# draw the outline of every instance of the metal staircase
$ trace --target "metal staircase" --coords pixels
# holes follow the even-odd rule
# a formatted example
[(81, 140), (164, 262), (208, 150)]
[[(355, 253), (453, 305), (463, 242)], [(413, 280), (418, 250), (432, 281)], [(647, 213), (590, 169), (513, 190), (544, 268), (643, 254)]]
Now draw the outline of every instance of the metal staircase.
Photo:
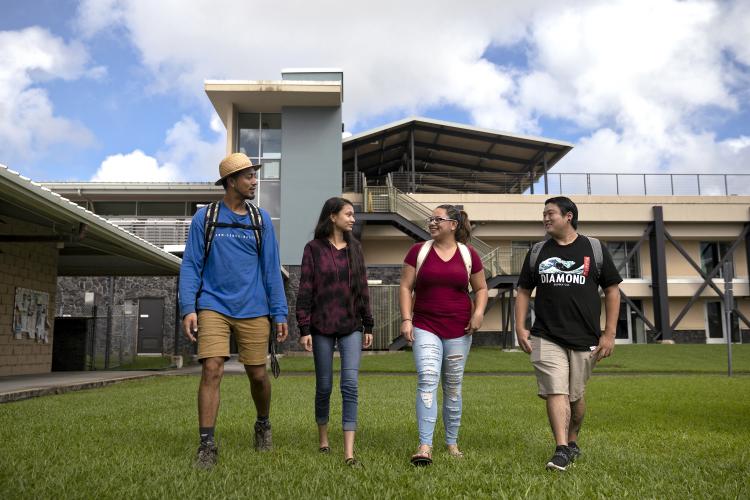
[[(432, 211), (427, 207), (418, 201), (394, 187), (389, 174), (385, 186), (368, 186), (363, 178), (363, 212), (357, 214), (357, 219), (367, 223), (386, 224), (392, 224), (406, 234), (417, 240), (425, 241), (430, 238), (430, 234), (425, 228), (425, 220), (432, 215)], [(507, 282), (510, 274), (500, 263), (505, 261), (507, 266), (511, 268), (511, 257), (508, 251), (503, 251), (498, 247), (493, 247), (475, 236), (471, 236), (469, 243), (476, 251), (480, 255), (489, 290)], [(405, 340), (400, 336), (390, 345), (389, 349), (396, 350), (403, 348), (406, 344)], [(401, 321), (398, 317), (393, 321)]]

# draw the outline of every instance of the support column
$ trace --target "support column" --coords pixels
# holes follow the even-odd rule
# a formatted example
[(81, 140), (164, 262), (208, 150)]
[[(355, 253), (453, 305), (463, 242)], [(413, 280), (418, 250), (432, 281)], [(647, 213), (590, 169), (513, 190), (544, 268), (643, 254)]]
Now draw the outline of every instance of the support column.
[(411, 192), (414, 193), (416, 192), (415, 161), (414, 142), (414, 127), (412, 127), (410, 135), (410, 153), (411, 175)]
[(549, 195), (548, 174), (548, 166), (547, 161), (546, 150), (543, 156), (544, 176), (544, 183), (545, 195)]
[(667, 281), (665, 246), (666, 240), (662, 206), (653, 206), (654, 226), (650, 236), (650, 255), (652, 275), (652, 295), (654, 315), (654, 323), (657, 331), (661, 333), (661, 339), (663, 343), (673, 343), (673, 334), (670, 323)]
[(359, 182), (358, 158), (358, 149), (355, 145), (354, 150), (354, 179), (353, 183), (354, 187), (354, 193), (359, 192), (358, 186)]

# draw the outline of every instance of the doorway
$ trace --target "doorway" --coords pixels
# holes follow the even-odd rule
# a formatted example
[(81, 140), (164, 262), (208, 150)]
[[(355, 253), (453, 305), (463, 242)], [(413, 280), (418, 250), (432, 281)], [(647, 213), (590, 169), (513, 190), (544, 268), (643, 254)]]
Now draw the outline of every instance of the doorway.
[(139, 314), (138, 323), (137, 352), (140, 354), (162, 354), (163, 340), (163, 324), (164, 302), (164, 298), (140, 298), (138, 308)]

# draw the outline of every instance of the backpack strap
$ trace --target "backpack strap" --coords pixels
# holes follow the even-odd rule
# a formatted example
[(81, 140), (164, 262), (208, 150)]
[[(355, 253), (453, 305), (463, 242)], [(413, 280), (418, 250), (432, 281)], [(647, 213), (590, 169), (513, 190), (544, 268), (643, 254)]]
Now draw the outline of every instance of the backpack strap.
[(548, 240), (545, 240), (534, 243), (530, 251), (529, 260), (529, 269), (533, 272), (540, 253), (542, 249)]
[(415, 277), (419, 272), (433, 244), (433, 240), (431, 239), (424, 242), (418, 253), (417, 257)]
[[(471, 253), (469, 249), (464, 243), (457, 242), (458, 248), (465, 266), (469, 279), (471, 275), (472, 265)], [(427, 240), (421, 247), (417, 256), (416, 274), (418, 274), (429, 252), (433, 245), (434, 240)]]
[(262, 247), (262, 241), (263, 219), (260, 212), (259, 208), (246, 199), (245, 202), (253, 227), (252, 229), (255, 237), (257, 248), (258, 255), (260, 258)]
[(598, 280), (601, 273), (603, 262), (603, 253), (601, 241), (596, 238), (592, 237), (586, 236), (590, 243), (593, 251), (595, 264), (597, 269), (597, 278)]
[(472, 263), (471, 254), (469, 249), (467, 245), (464, 244), (457, 241), (458, 249), (464, 262), (469, 280), (472, 273)]
[(203, 266), (205, 267), (210, 250), (210, 248), (214, 235), (219, 213), (219, 201), (214, 201), (209, 204), (206, 211), (204, 221), (204, 255)]

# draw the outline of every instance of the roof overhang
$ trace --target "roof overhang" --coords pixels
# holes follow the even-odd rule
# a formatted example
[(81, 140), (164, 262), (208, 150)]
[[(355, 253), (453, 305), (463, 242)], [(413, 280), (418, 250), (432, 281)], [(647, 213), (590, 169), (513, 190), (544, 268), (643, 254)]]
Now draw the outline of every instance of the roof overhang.
[(342, 81), (284, 80), (279, 81), (273, 80), (250, 81), (246, 80), (205, 80), (204, 85), (205, 91), (214, 108), (224, 123), (225, 127), (229, 127), (228, 120), (233, 109), (240, 113), (247, 112), (281, 112), (282, 107), (288, 106), (295, 107), (337, 107), (341, 105), (342, 99), (343, 85)]
[(57, 275), (176, 275), (179, 271), (181, 259), (126, 231), (43, 186), (0, 164), (0, 221), (3, 216), (25, 222), (34, 226), (34, 231), (21, 234), (10, 230), (5, 220), (0, 223), (0, 242), (13, 243), (56, 243), (59, 249)]
[(126, 200), (151, 201), (194, 201), (199, 202), (219, 199), (223, 196), (224, 190), (222, 186), (217, 186), (212, 182), (73, 182), (42, 182), (41, 185), (73, 201), (103, 201)]
[(573, 144), (547, 138), (515, 134), (438, 120), (419, 117), (411, 117), (351, 136), (343, 140), (342, 162), (344, 172), (353, 172), (356, 155), (357, 171), (366, 173), (367, 178), (383, 176), (391, 172), (410, 170), (412, 153), (414, 158), (414, 169), (416, 173), (435, 176), (482, 174), (488, 189), (496, 189), (492, 184), (507, 184), (507, 178), (517, 179), (516, 188), (520, 193), (553, 166), (573, 148)]

